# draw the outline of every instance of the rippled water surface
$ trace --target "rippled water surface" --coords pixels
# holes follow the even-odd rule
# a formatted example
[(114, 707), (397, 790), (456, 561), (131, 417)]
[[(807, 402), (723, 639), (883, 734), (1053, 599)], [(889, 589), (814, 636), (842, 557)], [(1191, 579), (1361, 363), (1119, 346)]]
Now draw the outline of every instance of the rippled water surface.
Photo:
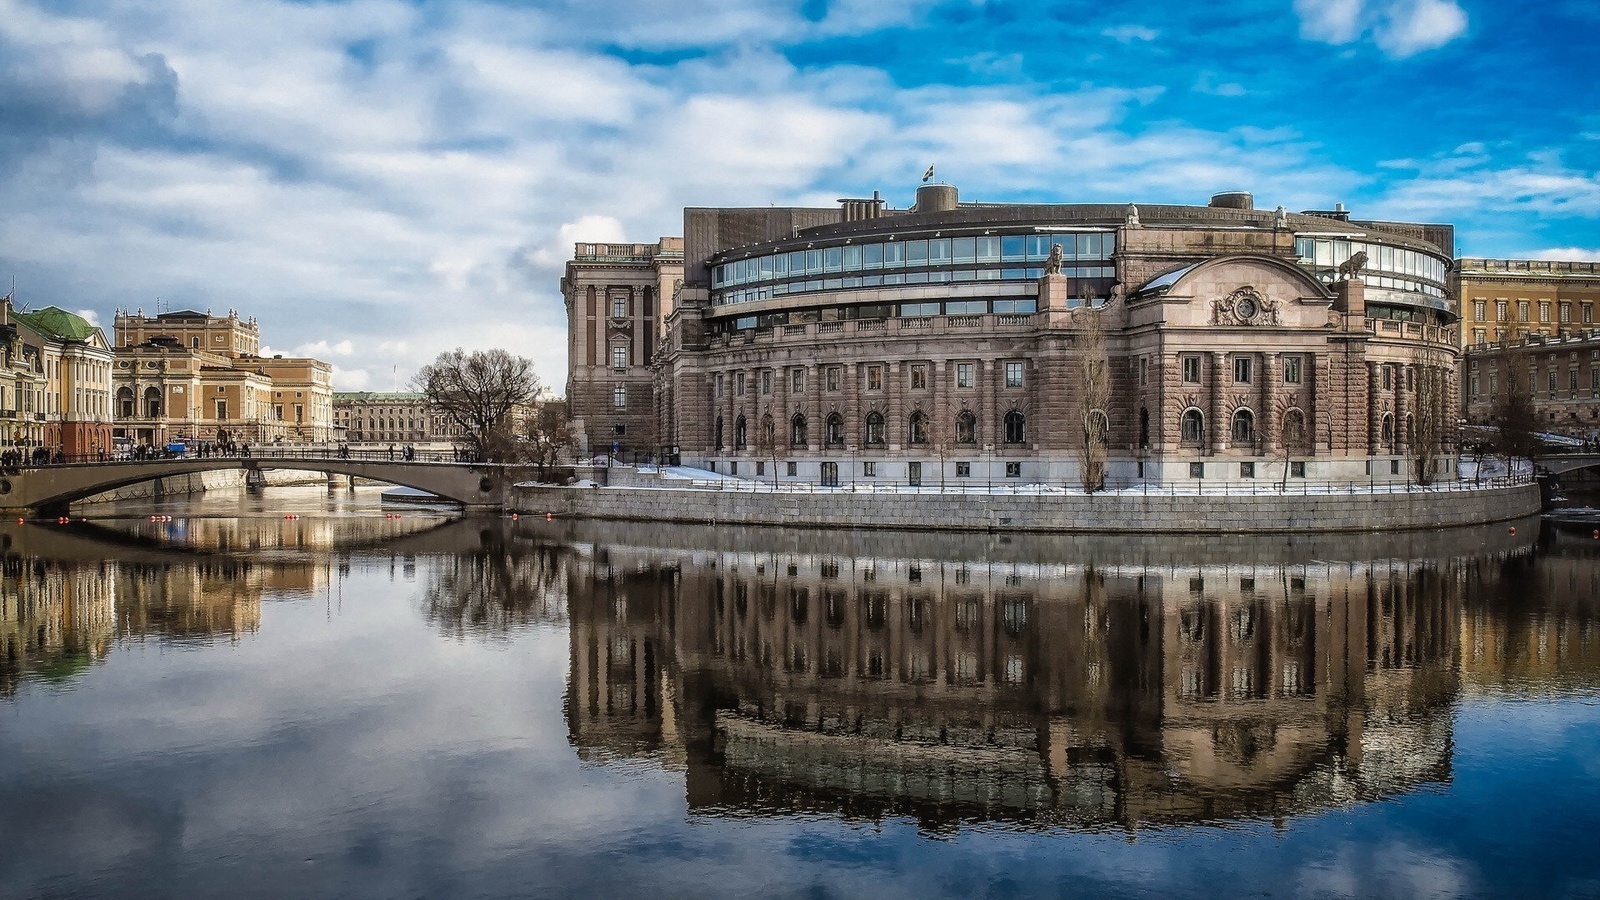
[(0, 897), (1086, 896), (1600, 897), (1600, 540), (1525, 523), (1428, 534), (1227, 539), (1004, 537), (653, 527), (450, 517), (420, 508), (389, 519), (373, 495), (276, 488), (258, 498), (219, 495), (163, 507), (98, 511), (85, 523), (0, 525)]

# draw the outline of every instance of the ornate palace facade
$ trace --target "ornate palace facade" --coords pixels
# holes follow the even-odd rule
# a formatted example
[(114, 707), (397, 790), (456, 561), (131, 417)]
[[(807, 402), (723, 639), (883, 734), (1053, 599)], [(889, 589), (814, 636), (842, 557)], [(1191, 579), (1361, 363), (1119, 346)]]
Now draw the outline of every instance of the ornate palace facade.
[(961, 203), (951, 185), (926, 185), (910, 210), (887, 209), (881, 200), (844, 200), (838, 209), (686, 209), (682, 285), (654, 360), (656, 431), (661, 452), (725, 473), (827, 484), (864, 481), (915, 485), (962, 479), (1079, 484), (1098, 443), (1108, 484), (1296, 478), (1332, 481), (1437, 477), (1451, 471), (1458, 349), (1457, 308), (1448, 291), (1450, 226), (1354, 221), (1345, 210), (1299, 213), (1255, 210), (1249, 194), (1218, 194), (1208, 206)]

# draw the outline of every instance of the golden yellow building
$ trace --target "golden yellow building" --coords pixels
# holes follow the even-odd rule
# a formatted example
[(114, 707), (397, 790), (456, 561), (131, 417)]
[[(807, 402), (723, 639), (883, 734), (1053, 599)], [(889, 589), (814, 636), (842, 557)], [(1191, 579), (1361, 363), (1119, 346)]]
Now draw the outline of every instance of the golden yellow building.
[(259, 329), (254, 319), (242, 320), (234, 310), (224, 317), (191, 311), (169, 312), (149, 318), (140, 313), (118, 312), (115, 322), (116, 347), (114, 411), (117, 435), (154, 447), (177, 441), (231, 441), (257, 444), (272, 442), (326, 442), (334, 439), (332, 365), (312, 358), (259, 357)]
[(1522, 339), (1535, 334), (1555, 336), (1596, 328), (1596, 305), (1600, 303), (1600, 262), (1578, 262), (1514, 259), (1463, 258), (1456, 260), (1450, 277), (1452, 292), (1460, 299), (1462, 346), (1467, 348), (1503, 341)]

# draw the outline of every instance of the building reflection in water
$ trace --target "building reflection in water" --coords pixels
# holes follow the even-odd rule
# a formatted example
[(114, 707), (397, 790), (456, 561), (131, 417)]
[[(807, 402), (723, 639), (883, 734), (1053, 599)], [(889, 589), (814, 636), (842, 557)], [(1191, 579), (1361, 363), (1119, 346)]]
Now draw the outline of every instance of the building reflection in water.
[(1451, 713), (1464, 670), (1461, 645), (1496, 626), (1474, 627), (1462, 604), (1469, 583), (1485, 590), (1535, 563), (1531, 546), (1417, 561), (1100, 565), (833, 556), (818, 553), (603, 549), (587, 545), (568, 568), (572, 666), (567, 702), (570, 738), (581, 758), (600, 762), (647, 757), (684, 772), (692, 809), (913, 816), (934, 829), (976, 819), (1081, 827), (1138, 827), (1244, 817), (1279, 818), (1444, 783), (1451, 779)]
[(0, 696), (12, 695), (25, 674), (56, 683), (69, 681), (102, 660), (109, 652), (114, 632), (115, 566), (59, 565), (43, 560), (7, 554), (0, 561)]

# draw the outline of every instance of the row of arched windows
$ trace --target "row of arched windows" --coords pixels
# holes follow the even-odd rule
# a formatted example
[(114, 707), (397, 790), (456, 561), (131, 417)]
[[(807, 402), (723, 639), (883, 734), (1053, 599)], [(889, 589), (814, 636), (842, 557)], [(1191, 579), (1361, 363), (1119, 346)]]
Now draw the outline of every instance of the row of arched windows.
[[(920, 410), (911, 413), (907, 420), (906, 442), (909, 447), (930, 444), (932, 434), (928, 415)], [(1007, 412), (1002, 421), (1002, 443), (1021, 444), (1027, 441), (1027, 424), (1025, 414), (1014, 409)], [(863, 443), (868, 447), (884, 446), (887, 442), (886, 419), (881, 413), (874, 411), (867, 414), (863, 423)], [(953, 431), (955, 445), (977, 444), (977, 416), (969, 410), (963, 410), (956, 416)], [(823, 445), (827, 447), (843, 446), (845, 442), (844, 417), (836, 412), (827, 415), (823, 423)], [(805, 447), (809, 444), (810, 429), (807, 417), (802, 413), (797, 413), (790, 419), (789, 442), (790, 447)], [(733, 421), (732, 448), (736, 450), (748, 449), (750, 443), (747, 419), (742, 414)], [(766, 446), (775, 446), (775, 425), (770, 415), (761, 419), (763, 442)], [(725, 445), (723, 420), (719, 417), (716, 421), (715, 446), (720, 449)]]
[[(1229, 436), (1232, 444), (1253, 444), (1256, 439), (1255, 414), (1250, 409), (1239, 408), (1231, 416)], [(1205, 433), (1204, 415), (1199, 409), (1190, 407), (1183, 412), (1180, 419), (1180, 442), (1184, 444), (1197, 445), (1203, 442)], [(1284, 442), (1300, 443), (1309, 440), (1310, 434), (1306, 427), (1304, 413), (1296, 408), (1285, 413), (1282, 435)]]

